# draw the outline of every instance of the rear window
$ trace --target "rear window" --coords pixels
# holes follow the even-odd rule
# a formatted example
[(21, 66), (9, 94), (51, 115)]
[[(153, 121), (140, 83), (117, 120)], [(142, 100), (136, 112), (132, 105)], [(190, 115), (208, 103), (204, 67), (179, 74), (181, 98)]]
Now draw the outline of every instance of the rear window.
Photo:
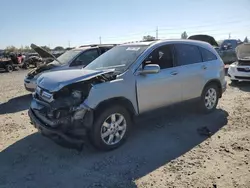
[(202, 59), (201, 54), (197, 46), (193, 45), (185, 44), (175, 44), (175, 49), (176, 55), (175, 53), (177, 60), (177, 65), (179, 66), (193, 64), (202, 62)]
[(210, 51), (203, 48), (199, 47), (200, 51), (201, 52), (203, 61), (212, 61), (217, 59), (216, 55), (215, 55), (211, 52)]

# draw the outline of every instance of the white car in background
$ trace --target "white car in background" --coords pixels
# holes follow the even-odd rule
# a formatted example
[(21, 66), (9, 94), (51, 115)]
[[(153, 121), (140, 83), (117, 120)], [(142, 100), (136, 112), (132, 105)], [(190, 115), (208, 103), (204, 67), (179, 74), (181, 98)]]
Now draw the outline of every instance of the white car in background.
[(238, 60), (229, 66), (228, 73), (228, 75), (233, 83), (237, 83), (239, 81), (250, 81), (250, 43), (245, 43), (240, 45), (236, 48), (236, 52)]

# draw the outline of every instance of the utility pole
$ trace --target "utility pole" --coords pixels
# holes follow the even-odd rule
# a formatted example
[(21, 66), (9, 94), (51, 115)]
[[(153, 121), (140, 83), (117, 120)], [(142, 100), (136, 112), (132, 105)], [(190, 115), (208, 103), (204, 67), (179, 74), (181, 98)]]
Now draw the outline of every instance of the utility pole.
[(231, 33), (229, 33), (229, 39), (231, 39)]
[(158, 25), (156, 28), (156, 39), (158, 39)]
[(68, 41), (68, 46), (70, 49), (70, 41)]
[(101, 44), (102, 43), (101, 39), (101, 35), (99, 38), (99, 43)]

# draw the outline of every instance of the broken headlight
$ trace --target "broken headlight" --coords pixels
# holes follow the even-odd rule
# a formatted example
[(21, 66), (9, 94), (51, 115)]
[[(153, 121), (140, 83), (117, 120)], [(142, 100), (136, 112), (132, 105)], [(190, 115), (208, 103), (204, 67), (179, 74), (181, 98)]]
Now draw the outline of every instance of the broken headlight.
[(71, 95), (75, 98), (77, 99), (81, 99), (82, 97), (82, 92), (77, 90), (73, 90), (75, 91), (72, 91)]

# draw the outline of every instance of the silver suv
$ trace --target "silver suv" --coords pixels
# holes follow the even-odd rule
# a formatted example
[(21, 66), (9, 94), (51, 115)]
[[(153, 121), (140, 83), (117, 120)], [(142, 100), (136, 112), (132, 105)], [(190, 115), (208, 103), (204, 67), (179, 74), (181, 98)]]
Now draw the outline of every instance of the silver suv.
[(204, 42), (189, 40), (163, 40), (165, 41), (133, 43), (116, 46), (96, 59), (83, 69), (79, 70), (58, 71), (51, 73), (45, 73), (41, 75), (37, 81), (38, 85), (34, 94), (29, 113), (32, 124), (45, 135), (57, 141), (66, 141), (70, 143), (81, 145), (85, 140), (86, 136), (90, 138), (91, 142), (99, 149), (108, 150), (116, 148), (124, 142), (132, 125), (132, 121), (134, 117), (149, 111), (181, 102), (193, 99), (198, 99), (199, 108), (206, 113), (212, 112), (216, 107), (219, 99), (226, 88), (225, 74), (224, 65), (220, 57), (215, 50), (210, 44)]

